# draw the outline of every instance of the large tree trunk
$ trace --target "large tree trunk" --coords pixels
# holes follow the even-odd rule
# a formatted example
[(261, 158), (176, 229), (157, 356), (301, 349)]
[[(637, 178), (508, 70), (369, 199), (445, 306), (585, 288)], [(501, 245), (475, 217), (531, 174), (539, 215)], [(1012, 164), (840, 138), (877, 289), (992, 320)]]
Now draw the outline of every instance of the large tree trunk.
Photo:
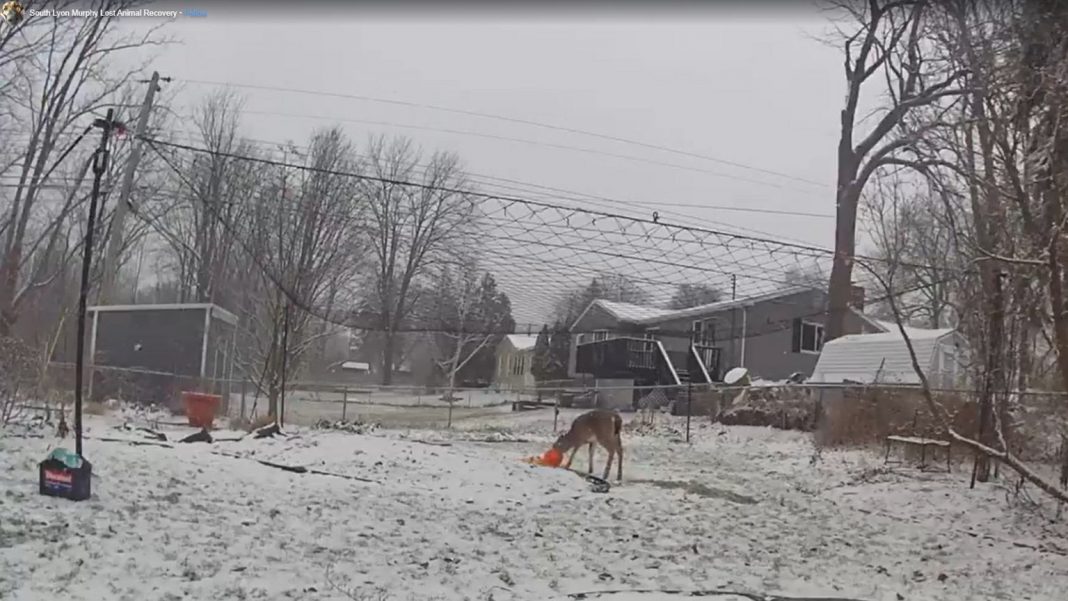
[(396, 334), (391, 330), (384, 331), (384, 337), (381, 362), (382, 370), (381, 385), (388, 386), (392, 384), (393, 376), (393, 362), (395, 351), (395, 338)]
[[(835, 254), (833, 260), (829, 286), (829, 317), (825, 334), (825, 342), (846, 335), (845, 328), (846, 317), (851, 299), (852, 273), (854, 264), (856, 225), (860, 193), (855, 184), (859, 166), (847, 132), (843, 131), (838, 150), (838, 170), (836, 200)], [(843, 110), (843, 121), (847, 117)]]

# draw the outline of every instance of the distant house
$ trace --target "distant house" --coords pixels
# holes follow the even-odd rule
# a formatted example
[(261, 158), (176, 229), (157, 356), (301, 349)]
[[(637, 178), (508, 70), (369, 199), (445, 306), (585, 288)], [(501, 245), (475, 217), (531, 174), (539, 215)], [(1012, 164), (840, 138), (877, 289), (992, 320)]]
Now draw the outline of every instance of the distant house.
[(505, 336), (499, 344), (496, 350), (497, 365), (494, 384), (501, 389), (510, 390), (533, 389), (536, 384), (532, 369), (534, 350), (537, 338), (533, 336), (511, 334)]
[[(569, 367), (570, 375), (592, 375), (602, 387), (618, 387), (717, 382), (732, 367), (747, 367), (754, 378), (781, 380), (799, 372), (806, 376), (812, 373), (822, 349), (828, 302), (827, 291), (803, 287), (794, 287), (765, 295), (704, 305), (682, 310), (673, 310), (601, 300), (594, 300), (572, 324), (572, 354)], [(854, 286), (853, 302), (846, 320), (846, 332), (851, 333), (882, 333), (887, 328), (863, 314), (864, 289)]]
[[(920, 381), (915, 371), (905, 339), (897, 329), (884, 333), (843, 336), (826, 344), (809, 381), (813, 383), (840, 383), (847, 382), (863, 384), (885, 383), (890, 384), (919, 385)], [(927, 329), (907, 328), (907, 333), (919, 364), (933, 388), (952, 389), (964, 384), (967, 378), (965, 366), (968, 359), (968, 344), (962, 335), (954, 329)]]

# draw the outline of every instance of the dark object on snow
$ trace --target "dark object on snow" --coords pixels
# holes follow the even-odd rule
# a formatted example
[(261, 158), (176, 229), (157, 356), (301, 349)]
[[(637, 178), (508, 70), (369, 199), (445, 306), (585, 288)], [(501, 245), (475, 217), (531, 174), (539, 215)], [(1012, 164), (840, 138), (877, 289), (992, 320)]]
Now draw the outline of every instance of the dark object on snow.
[(305, 474), (305, 473), (328, 476), (363, 482), (379, 484), (379, 482), (372, 480), (355, 476), (340, 474), (307, 468), (303, 466), (291, 466), (258, 459), (256, 461), (261, 464), (266, 466), (275, 468), (294, 473)]
[[(74, 466), (60, 459), (56, 452), (61, 450), (57, 449), (45, 460), (39, 463), (39, 493), (43, 495), (64, 498), (74, 501), (82, 501), (90, 498), (92, 467), (90, 463), (82, 457), (72, 458), (75, 462)], [(73, 454), (67, 453), (68, 457)]]
[(69, 435), (70, 431), (65, 418), (65, 413), (60, 409), (59, 423), (57, 429), (57, 436), (62, 439), (64, 439)]
[(190, 443), (201, 442), (212, 443), (213, 439), (207, 429), (201, 429), (201, 430), (182, 439), (178, 442), (185, 443)]
[(270, 437), (277, 435), (282, 435), (280, 427), (276, 422), (267, 426), (258, 429), (253, 432), (253, 438), (258, 439)]
[(283, 464), (279, 464), (264, 460), (255, 460), (263, 465), (276, 468), (295, 473), (307, 473), (308, 469), (302, 466), (288, 466)]
[(591, 491), (597, 493), (607, 493), (611, 488), (610, 483), (606, 480), (591, 474), (587, 474), (570, 468), (563, 468), (585, 479), (589, 483), (591, 484)]
[(587, 475), (585, 480), (591, 484), (591, 491), (595, 493), (605, 493), (609, 492), (611, 487), (608, 481), (591, 475)]
[(92, 438), (95, 440), (105, 442), (115, 442), (127, 444), (135, 446), (156, 446), (166, 448), (174, 448), (173, 445), (161, 442), (145, 440), (135, 440), (115, 438), (102, 437), (100, 438)]
[(137, 430), (148, 435), (152, 438), (156, 440), (166, 442), (167, 438), (165, 434), (148, 428), (140, 427)]
[(344, 420), (338, 421), (332, 421), (324, 419), (320, 419), (314, 426), (315, 429), (322, 430), (328, 430), (343, 431), (361, 435), (373, 432), (379, 428), (378, 424), (372, 423), (364, 423), (357, 421), (348, 421)]

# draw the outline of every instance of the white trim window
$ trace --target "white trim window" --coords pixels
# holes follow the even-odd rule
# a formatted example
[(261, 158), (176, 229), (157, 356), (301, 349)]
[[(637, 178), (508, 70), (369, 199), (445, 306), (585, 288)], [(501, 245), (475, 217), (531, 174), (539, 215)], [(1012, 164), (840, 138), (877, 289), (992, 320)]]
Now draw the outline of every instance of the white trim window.
[(821, 352), (824, 339), (824, 327), (821, 323), (811, 322), (798, 318), (793, 320), (792, 350), (796, 353), (811, 354), (818, 354)]
[(593, 342), (599, 342), (603, 341), (608, 340), (609, 334), (609, 330), (595, 330), (593, 333)]
[(716, 322), (715, 318), (708, 318), (700, 320), (694, 320), (692, 323), (692, 343), (697, 346), (711, 347), (715, 346), (716, 332)]

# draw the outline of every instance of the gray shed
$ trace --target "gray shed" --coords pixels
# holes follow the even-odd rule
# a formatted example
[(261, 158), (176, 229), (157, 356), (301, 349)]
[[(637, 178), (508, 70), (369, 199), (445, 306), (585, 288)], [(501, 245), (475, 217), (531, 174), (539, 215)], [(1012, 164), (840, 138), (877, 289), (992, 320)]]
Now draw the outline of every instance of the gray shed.
[(137, 382), (137, 400), (176, 406), (179, 391), (196, 389), (228, 395), (232, 372), (238, 320), (235, 315), (214, 304), (199, 303), (195, 304), (97, 305), (88, 309), (90, 363), (94, 368), (91, 382), (92, 398), (98, 399), (116, 392), (117, 383)]

